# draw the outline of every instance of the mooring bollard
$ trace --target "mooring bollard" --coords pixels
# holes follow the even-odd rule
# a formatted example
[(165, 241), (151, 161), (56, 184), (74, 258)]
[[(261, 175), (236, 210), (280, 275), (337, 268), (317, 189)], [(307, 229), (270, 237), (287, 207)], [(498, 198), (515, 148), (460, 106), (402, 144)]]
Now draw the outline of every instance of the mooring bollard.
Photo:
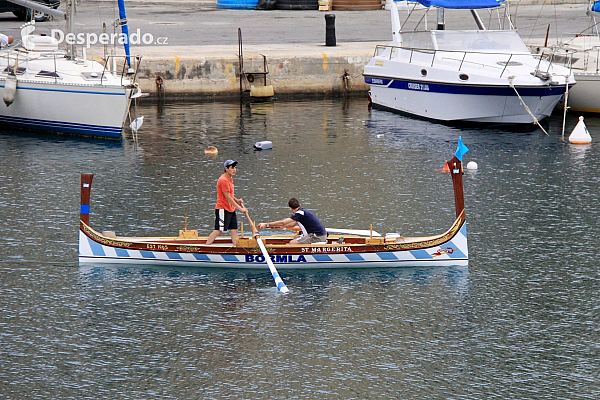
[(335, 15), (333, 14), (327, 14), (325, 15), (326, 27), (326, 46), (336, 46), (335, 23)]

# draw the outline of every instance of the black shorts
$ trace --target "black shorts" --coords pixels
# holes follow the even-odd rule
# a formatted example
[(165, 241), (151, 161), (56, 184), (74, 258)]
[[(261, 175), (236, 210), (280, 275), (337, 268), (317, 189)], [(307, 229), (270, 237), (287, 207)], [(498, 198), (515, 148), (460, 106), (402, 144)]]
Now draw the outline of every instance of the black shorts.
[(234, 212), (230, 212), (224, 209), (215, 209), (215, 230), (223, 231), (234, 230), (238, 230), (237, 224), (237, 220), (235, 210)]

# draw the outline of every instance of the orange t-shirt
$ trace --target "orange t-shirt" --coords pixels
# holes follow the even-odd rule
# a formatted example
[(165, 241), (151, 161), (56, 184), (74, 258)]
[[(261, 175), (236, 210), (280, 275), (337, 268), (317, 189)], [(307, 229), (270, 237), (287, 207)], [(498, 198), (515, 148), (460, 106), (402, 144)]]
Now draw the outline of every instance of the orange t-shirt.
[(230, 212), (235, 211), (236, 207), (230, 204), (223, 193), (229, 192), (232, 198), (234, 198), (234, 187), (232, 178), (228, 177), (226, 174), (222, 174), (218, 180), (217, 185), (217, 201), (215, 209), (224, 209)]

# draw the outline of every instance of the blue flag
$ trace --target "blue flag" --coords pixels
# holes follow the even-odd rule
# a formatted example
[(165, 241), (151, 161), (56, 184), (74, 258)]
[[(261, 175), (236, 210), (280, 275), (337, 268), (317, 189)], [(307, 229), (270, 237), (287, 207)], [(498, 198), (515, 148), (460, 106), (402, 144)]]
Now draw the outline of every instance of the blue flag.
[(461, 139), (461, 136), (459, 136), (458, 144), (457, 149), (455, 153), (455, 155), (459, 161), (463, 161), (462, 160), (463, 155), (467, 153), (469, 150), (466, 145), (464, 145)]

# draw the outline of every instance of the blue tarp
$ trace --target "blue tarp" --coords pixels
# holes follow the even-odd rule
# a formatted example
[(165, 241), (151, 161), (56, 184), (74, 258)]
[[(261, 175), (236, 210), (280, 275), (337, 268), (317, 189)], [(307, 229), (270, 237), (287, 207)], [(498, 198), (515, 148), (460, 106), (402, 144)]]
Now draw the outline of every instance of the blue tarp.
[(600, 1), (598, 1), (594, 3), (591, 8), (591, 11), (596, 12), (600, 12)]
[[(450, 9), (472, 9), (493, 8), (498, 7), (503, 0), (409, 0), (417, 2), (426, 7), (436, 7)], [(406, 1), (404, 0), (394, 0), (397, 1)]]

